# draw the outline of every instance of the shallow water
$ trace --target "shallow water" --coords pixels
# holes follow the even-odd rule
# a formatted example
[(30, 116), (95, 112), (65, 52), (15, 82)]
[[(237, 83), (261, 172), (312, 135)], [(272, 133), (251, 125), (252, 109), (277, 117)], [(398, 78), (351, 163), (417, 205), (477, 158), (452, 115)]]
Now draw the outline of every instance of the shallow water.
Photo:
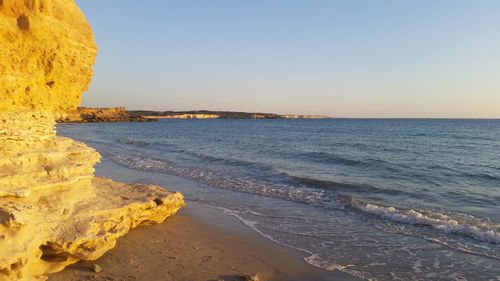
[(333, 119), (329, 120), (165, 120), (155, 123), (74, 124), (59, 126), (59, 133), (83, 141), (99, 150), (106, 158), (126, 167), (182, 177), (212, 187), (205, 192), (186, 192), (189, 199), (218, 207), (239, 218), (262, 235), (279, 243), (302, 250), (308, 255), (307, 262), (327, 270), (341, 270), (366, 279), (395, 280), (447, 279), (454, 280), (500, 280), (500, 127), (500, 120), (363, 120)]

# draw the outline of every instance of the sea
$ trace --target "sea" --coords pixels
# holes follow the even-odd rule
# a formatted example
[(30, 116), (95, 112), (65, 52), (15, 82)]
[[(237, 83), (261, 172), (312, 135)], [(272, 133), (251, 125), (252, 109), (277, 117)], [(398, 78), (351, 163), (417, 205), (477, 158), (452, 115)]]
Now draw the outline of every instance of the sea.
[[(131, 169), (182, 178), (197, 183), (191, 188), (182, 188), (187, 200), (213, 207), (236, 217), (259, 234), (279, 244), (301, 251), (309, 265), (332, 271), (338, 270), (366, 280), (500, 280), (500, 120), (392, 119), (231, 120), (226, 119), (205, 120), (162, 120), (150, 123), (98, 123), (57, 125), (59, 134), (79, 140), (98, 150), (105, 159)], [(169, 186), (169, 190), (176, 190), (176, 186)]]

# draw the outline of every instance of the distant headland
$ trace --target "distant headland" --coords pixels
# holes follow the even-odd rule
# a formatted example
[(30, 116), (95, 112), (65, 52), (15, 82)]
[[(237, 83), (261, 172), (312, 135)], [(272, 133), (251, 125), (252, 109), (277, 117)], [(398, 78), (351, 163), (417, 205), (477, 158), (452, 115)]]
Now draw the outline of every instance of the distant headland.
[(324, 119), (333, 117), (321, 115), (307, 115), (287, 114), (265, 113), (244, 112), (222, 111), (197, 110), (189, 111), (160, 111), (138, 110), (128, 110), (124, 107), (102, 108), (79, 107), (75, 110), (59, 117), (57, 122), (62, 123), (81, 123), (104, 122), (147, 122), (156, 121), (159, 119)]
[(193, 111), (128, 111), (131, 115), (140, 116), (147, 118), (166, 119), (317, 119), (332, 118), (328, 116), (314, 115), (305, 115), (287, 114), (265, 113), (244, 112), (222, 111), (195, 110)]

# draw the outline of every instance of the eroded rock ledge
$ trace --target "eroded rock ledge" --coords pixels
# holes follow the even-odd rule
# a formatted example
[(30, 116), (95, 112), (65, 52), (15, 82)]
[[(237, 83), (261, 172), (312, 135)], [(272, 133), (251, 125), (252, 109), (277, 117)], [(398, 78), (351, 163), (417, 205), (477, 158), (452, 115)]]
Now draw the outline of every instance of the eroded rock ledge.
[(91, 148), (67, 138), (55, 136), (54, 119), (49, 113), (37, 111), (17, 111), (15, 112), (0, 113), (0, 124), (8, 124), (0, 127), (0, 210), (0, 280), (31, 280), (62, 269), (66, 266), (79, 260), (93, 260), (98, 258), (108, 250), (114, 247), (116, 240), (141, 223), (160, 223), (184, 205), (182, 194), (169, 192), (157, 186), (121, 184), (107, 179), (93, 177), (93, 166), (99, 159), (99, 154)]
[(0, 266), (0, 280), (45, 280), (47, 274), (61, 270), (66, 266), (79, 260), (94, 260), (113, 247), (118, 239), (140, 223), (160, 223), (184, 205), (182, 194), (169, 192), (157, 186), (124, 184), (101, 178), (94, 177), (94, 166), (99, 160), (100, 156), (95, 150), (81, 143), (56, 135), (54, 116), (76, 108), (80, 101), (80, 97), (90, 81), (96, 50), (92, 33), (81, 12), (72, 0), (0, 0)]

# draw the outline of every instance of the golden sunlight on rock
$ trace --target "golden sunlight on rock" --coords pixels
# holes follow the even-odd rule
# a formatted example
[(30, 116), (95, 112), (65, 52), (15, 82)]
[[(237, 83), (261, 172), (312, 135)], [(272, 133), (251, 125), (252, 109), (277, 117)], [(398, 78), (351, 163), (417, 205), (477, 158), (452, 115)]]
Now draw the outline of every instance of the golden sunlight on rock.
[(86, 90), (92, 76), (92, 66), (95, 61), (97, 50), (91, 29), (85, 20), (84, 16), (73, 1), (63, 0), (3, 0), (0, 4), (0, 74), (0, 87), (1, 91), (0, 110), (32, 109), (55, 110), (66, 110), (76, 108), (80, 103), (82, 93)]
[(96, 55), (96, 48), (91, 30), (82, 13), (72, 0), (0, 0), (0, 215), (0, 280), (44, 280), (47, 274), (61, 270), (66, 266), (80, 260), (95, 260), (115, 245), (116, 239), (125, 234), (140, 223), (160, 223), (184, 205), (183, 196), (178, 193), (172, 193), (155, 186), (122, 184), (93, 176), (95, 163), (99, 161), (100, 155), (93, 149), (72, 139), (57, 136), (54, 128), (56, 115), (76, 108), (80, 102), (81, 95), (88, 86), (92, 76), (92, 68)]

